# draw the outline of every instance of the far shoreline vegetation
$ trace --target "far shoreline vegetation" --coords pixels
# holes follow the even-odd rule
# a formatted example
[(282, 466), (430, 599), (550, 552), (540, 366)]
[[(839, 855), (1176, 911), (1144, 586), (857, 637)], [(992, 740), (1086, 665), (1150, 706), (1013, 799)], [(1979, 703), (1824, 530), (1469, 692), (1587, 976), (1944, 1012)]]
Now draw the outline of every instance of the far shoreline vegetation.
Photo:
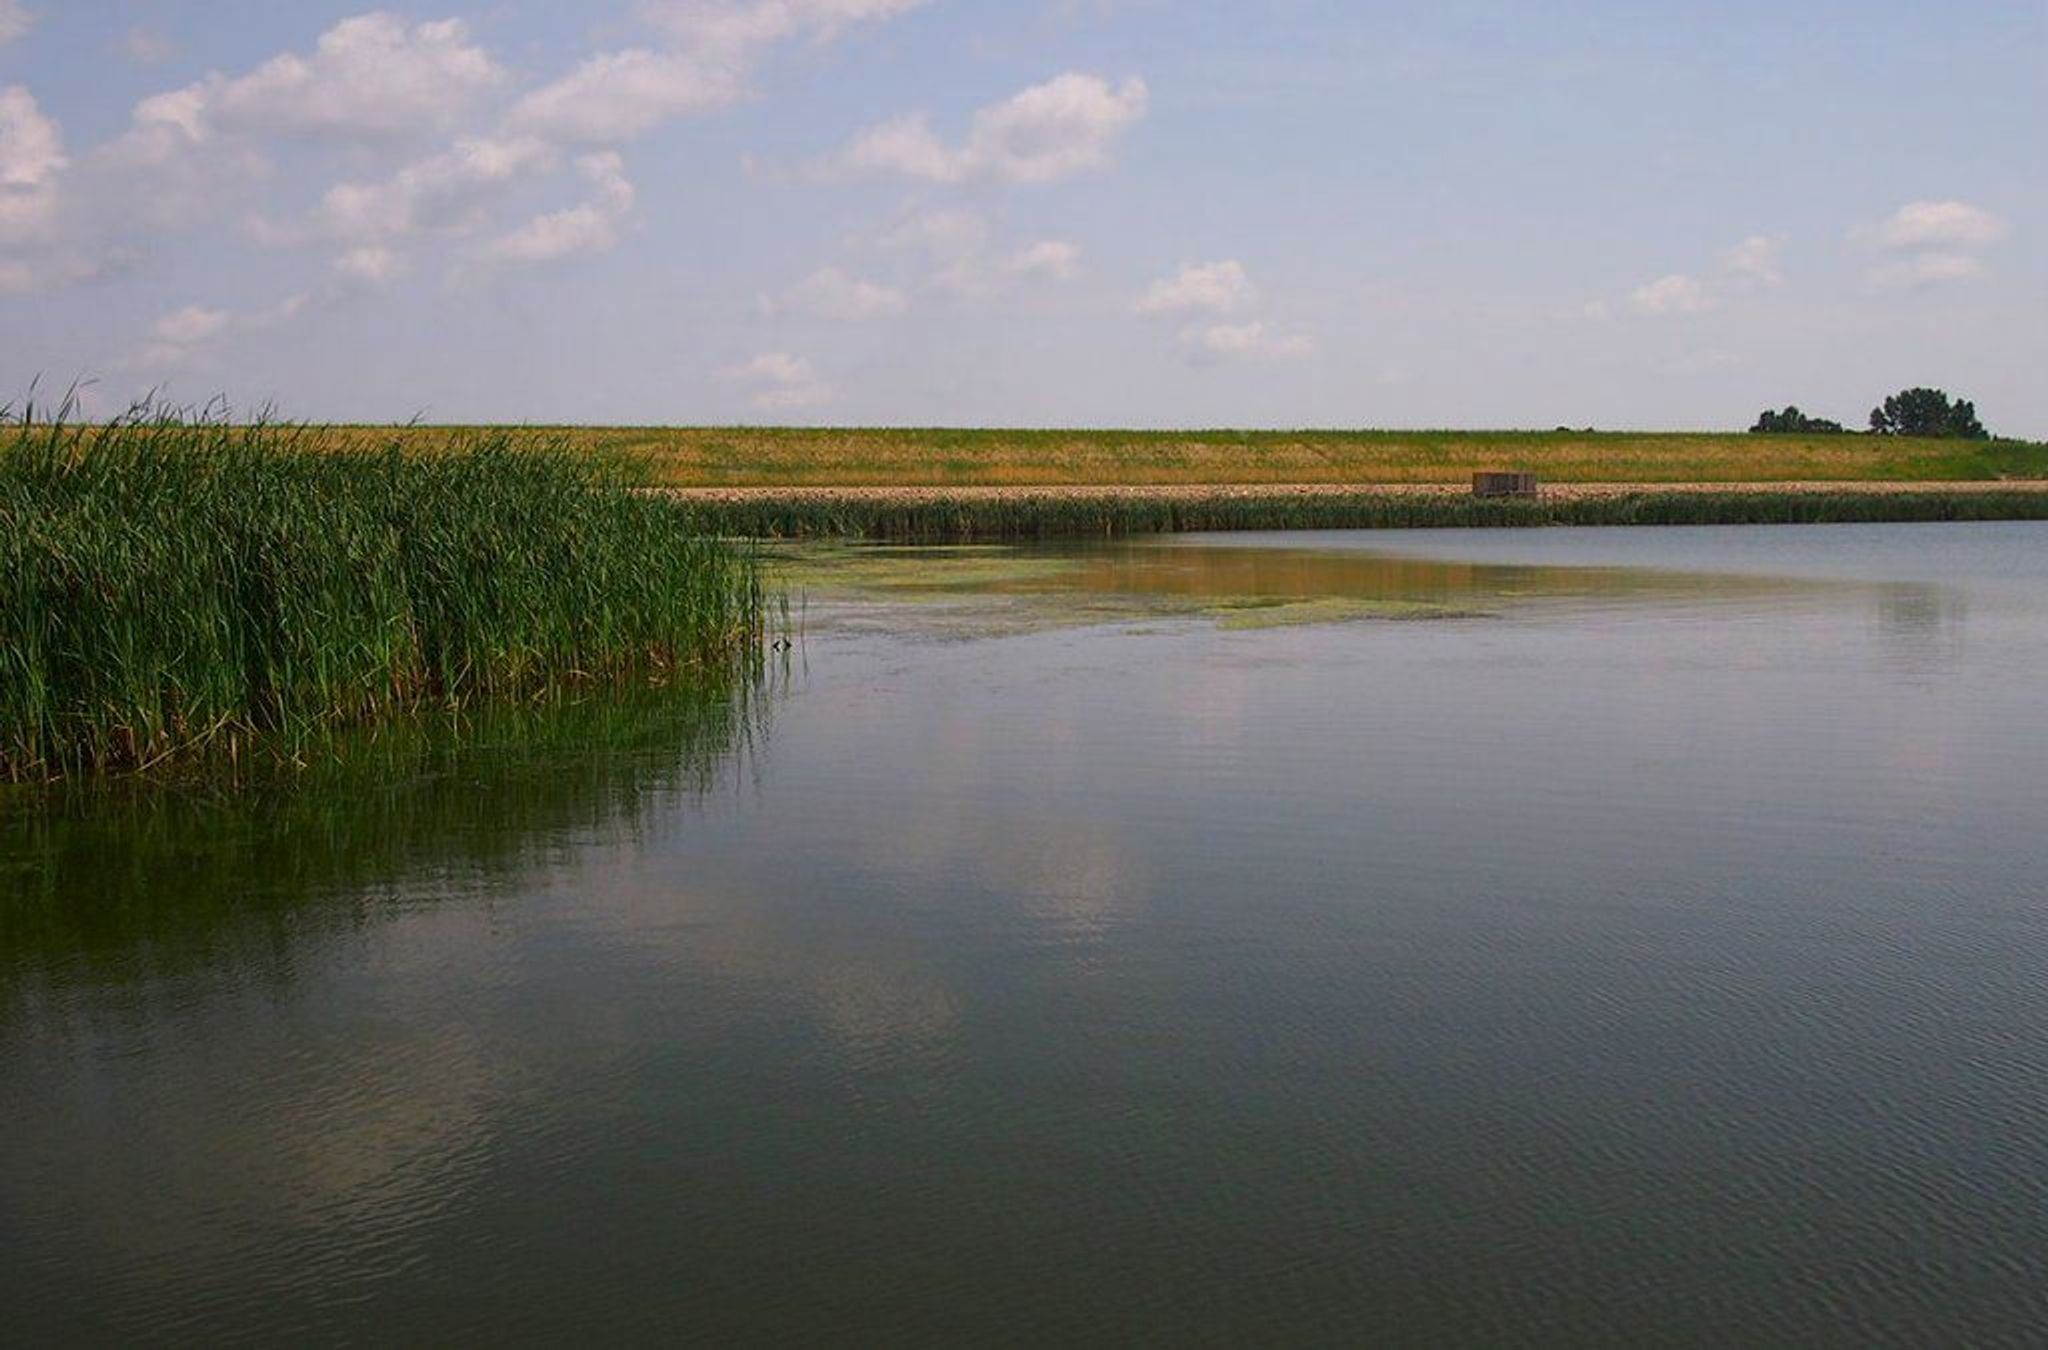
[[(1979, 419), (1972, 401), (1952, 399), (1945, 391), (1918, 386), (1892, 396), (1871, 411), (1868, 421), (1869, 435), (1938, 440), (1988, 441), (1994, 439)], [(1752, 435), (1847, 435), (1847, 427), (1834, 420), (1807, 415), (1793, 404), (1780, 411), (1766, 409), (1751, 428)]]

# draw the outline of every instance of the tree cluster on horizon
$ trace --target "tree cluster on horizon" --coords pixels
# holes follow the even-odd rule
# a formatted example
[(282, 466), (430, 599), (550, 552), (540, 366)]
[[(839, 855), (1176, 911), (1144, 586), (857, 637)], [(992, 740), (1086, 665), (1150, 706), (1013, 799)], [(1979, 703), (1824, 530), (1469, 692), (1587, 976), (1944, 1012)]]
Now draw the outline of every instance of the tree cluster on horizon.
[[(1868, 434), (1919, 438), (1988, 440), (1992, 438), (1979, 419), (1972, 401), (1951, 398), (1945, 391), (1919, 386), (1892, 396), (1870, 412)], [(1795, 404), (1782, 410), (1765, 410), (1750, 429), (1751, 434), (1846, 434), (1846, 428), (1839, 421), (1806, 415)]]

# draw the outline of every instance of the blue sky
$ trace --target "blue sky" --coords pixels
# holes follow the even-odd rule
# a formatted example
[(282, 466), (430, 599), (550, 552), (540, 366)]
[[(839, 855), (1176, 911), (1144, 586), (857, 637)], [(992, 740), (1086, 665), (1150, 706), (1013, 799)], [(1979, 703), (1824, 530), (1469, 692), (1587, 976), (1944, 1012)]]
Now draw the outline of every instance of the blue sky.
[(1857, 423), (1886, 392), (1930, 382), (1974, 398), (1994, 430), (2048, 437), (2048, 44), (2039, 0), (1665, 5), (1153, 0), (446, 0), (401, 10), (293, 0), (0, 0), (0, 388), (89, 377), (101, 407), (155, 387), (318, 419), (1104, 425), (1730, 427), (1786, 401)]

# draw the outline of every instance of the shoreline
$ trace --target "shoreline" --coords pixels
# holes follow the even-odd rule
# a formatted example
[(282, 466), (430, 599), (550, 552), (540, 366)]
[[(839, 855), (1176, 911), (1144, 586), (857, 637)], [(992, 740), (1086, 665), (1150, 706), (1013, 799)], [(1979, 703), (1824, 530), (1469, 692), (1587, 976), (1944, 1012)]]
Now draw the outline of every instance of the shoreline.
[(704, 527), (728, 535), (762, 538), (846, 538), (915, 543), (1106, 537), (1159, 533), (1248, 530), (1669, 525), (2020, 520), (2048, 520), (2048, 479), (1979, 481), (1565, 483), (1547, 486), (1534, 498), (1478, 498), (1459, 484), (1141, 485), (647, 488), (688, 510)]

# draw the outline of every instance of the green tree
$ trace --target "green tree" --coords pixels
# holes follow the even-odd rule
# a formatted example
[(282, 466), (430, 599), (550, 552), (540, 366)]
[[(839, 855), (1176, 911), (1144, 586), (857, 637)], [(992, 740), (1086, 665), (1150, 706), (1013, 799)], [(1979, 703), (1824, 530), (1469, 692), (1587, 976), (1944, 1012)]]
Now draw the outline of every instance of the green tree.
[(1989, 434), (1979, 420), (1973, 404), (1966, 400), (1954, 400), (1944, 391), (1923, 387), (1910, 389), (1888, 398), (1870, 414), (1870, 427), (1873, 434), (1930, 438), (1989, 439)]
[(1750, 430), (1752, 434), (1839, 434), (1845, 431), (1843, 424), (1827, 419), (1807, 416), (1795, 404), (1781, 411), (1765, 410)]

